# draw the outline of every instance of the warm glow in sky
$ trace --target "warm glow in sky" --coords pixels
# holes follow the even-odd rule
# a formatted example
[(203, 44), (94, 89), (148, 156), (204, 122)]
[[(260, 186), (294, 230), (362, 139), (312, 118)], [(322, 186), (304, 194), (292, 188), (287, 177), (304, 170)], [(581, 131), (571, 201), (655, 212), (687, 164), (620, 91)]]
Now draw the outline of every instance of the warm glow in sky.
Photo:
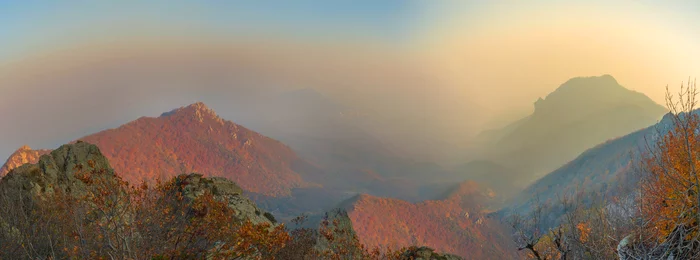
[(431, 55), (437, 58), (436, 65), (445, 65), (461, 87), (477, 90), (478, 94), (490, 97), (489, 103), (496, 99), (506, 99), (516, 104), (535, 99), (546, 94), (571, 77), (611, 74), (625, 87), (644, 93), (663, 105), (664, 86), (677, 87), (683, 81), (700, 73), (700, 31), (700, 22), (697, 17), (700, 12), (700, 4), (676, 1), (663, 2), (639, 1), (587, 1), (579, 3), (572, 3), (565, 1), (528, 1), (527, 4), (504, 3), (480, 6), (466, 5), (462, 9), (464, 15), (459, 15), (459, 8), (452, 8), (453, 16), (448, 16), (423, 38)]

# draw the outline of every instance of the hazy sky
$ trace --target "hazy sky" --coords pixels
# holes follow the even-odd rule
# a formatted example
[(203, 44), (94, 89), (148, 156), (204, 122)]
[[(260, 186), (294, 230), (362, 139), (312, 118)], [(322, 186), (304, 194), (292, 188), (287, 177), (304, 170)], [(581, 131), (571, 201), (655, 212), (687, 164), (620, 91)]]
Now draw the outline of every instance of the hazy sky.
[[(250, 43), (247, 52), (268, 69), (267, 73), (286, 72), (304, 84), (343, 98), (378, 103), (393, 95), (406, 102), (396, 102), (393, 109), (411, 116), (415, 106), (434, 106), (429, 109), (420, 108), (426, 114), (434, 113), (445, 129), (449, 128), (456, 132), (474, 132), (499, 114), (525, 114), (538, 97), (544, 96), (571, 77), (611, 74), (625, 87), (645, 93), (657, 102), (663, 103), (664, 85), (676, 86), (689, 77), (700, 75), (700, 5), (695, 1), (375, 1), (150, 1), (0, 1), (0, 110), (0, 122), (16, 120), (26, 114), (27, 119), (41, 117), (40, 111), (48, 108), (35, 103), (36, 111), (9, 111), (27, 104), (24, 88), (29, 84), (11, 78), (28, 71), (54, 78), (60, 67), (81, 62), (77, 57), (102, 56), (100, 52), (88, 52), (95, 46), (111, 46), (110, 51), (171, 46), (186, 46), (187, 41), (205, 42), (213, 46), (225, 45), (232, 41), (245, 40)], [(149, 115), (193, 99), (178, 97), (177, 101), (157, 100), (158, 107), (144, 112), (139, 102), (149, 102), (144, 96), (141, 101), (129, 100), (134, 108), (114, 121), (95, 124), (98, 129), (138, 115)], [(0, 135), (0, 158), (22, 144), (46, 146), (48, 141), (32, 140), (33, 133), (18, 130), (10, 137)], [(54, 142), (63, 142), (80, 136), (85, 130), (65, 130)], [(89, 110), (77, 107), (69, 111), (86, 114), (76, 118), (90, 119)], [(431, 102), (413, 104), (424, 92)], [(47, 62), (45, 56), (54, 54), (61, 50), (64, 55)], [(81, 86), (71, 86), (70, 91), (79, 91)]]
[(359, 44), (384, 46), (389, 49), (399, 48), (410, 49), (417, 55), (426, 55), (445, 71), (449, 81), (455, 81), (455, 87), (480, 89), (493, 94), (490, 88), (497, 86), (509, 92), (509, 97), (529, 99), (545, 94), (567, 79), (576, 76), (611, 74), (626, 86), (646, 93), (661, 102), (664, 84), (678, 84), (682, 80), (697, 74), (700, 51), (696, 47), (700, 41), (700, 4), (696, 1), (559, 1), (544, 0), (512, 1), (296, 1), (290, 2), (268, 1), (152, 1), (145, 3), (141, 1), (0, 1), (0, 61), (17, 61), (34, 54), (49, 52), (55, 49), (95, 41), (117, 41), (126, 38), (173, 36), (196, 38), (217, 37), (258, 37), (273, 36), (278, 39), (292, 39), (313, 42), (353, 42)]

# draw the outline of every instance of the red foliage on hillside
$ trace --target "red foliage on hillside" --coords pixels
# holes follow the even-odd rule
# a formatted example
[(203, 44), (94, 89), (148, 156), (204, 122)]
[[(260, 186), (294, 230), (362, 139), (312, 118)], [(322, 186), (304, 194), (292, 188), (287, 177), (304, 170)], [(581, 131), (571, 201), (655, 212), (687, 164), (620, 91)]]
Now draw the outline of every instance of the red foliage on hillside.
[(272, 196), (282, 196), (289, 195), (290, 189), (310, 185), (302, 180), (301, 175), (290, 168), (299, 158), (291, 149), (278, 141), (264, 136), (232, 122), (223, 120), (202, 103), (196, 103), (189, 106), (180, 108), (164, 114), (156, 118), (143, 117), (117, 128), (104, 131), (82, 138), (82, 141), (96, 144), (111, 163), (113, 168), (131, 183), (137, 183), (142, 180), (152, 181), (158, 178), (168, 179), (181, 173), (190, 172), (204, 173), (208, 176), (220, 176), (233, 180), (245, 190)]
[(370, 247), (380, 246), (394, 249), (417, 244), (434, 248), (441, 252), (456, 254), (471, 259), (515, 259), (514, 246), (510, 238), (506, 235), (498, 221), (487, 217), (474, 202), (484, 196), (476, 191), (473, 183), (465, 183), (459, 187), (444, 200), (425, 201), (417, 204), (390, 198), (381, 198), (363, 194), (355, 198), (348, 211), (350, 217), (361, 242)]

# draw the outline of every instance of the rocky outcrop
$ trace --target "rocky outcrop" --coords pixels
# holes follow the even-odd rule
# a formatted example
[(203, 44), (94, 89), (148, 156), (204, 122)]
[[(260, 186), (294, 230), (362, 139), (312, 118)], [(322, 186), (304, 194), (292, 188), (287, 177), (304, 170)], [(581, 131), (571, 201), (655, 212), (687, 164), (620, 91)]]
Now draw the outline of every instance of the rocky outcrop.
[[(74, 144), (64, 145), (48, 154), (41, 156), (36, 164), (26, 164), (12, 170), (0, 181), (0, 193), (14, 197), (30, 197), (34, 198), (52, 194), (58, 190), (70, 195), (77, 196), (93, 188), (90, 182), (85, 182), (80, 179), (80, 175), (89, 174), (94, 178), (101, 178), (106, 181), (116, 181), (117, 177), (109, 162), (97, 146), (84, 142), (79, 141)], [(201, 174), (182, 174), (175, 179), (177, 189), (175, 191), (181, 192), (184, 197), (192, 200), (206, 192), (210, 192), (219, 200), (226, 200), (230, 208), (234, 210), (235, 218), (240, 221), (248, 219), (255, 224), (262, 223), (269, 223), (274, 225), (276, 221), (272, 215), (258, 208), (253, 202), (243, 195), (243, 191), (236, 183), (221, 177), (204, 178)]]
[(458, 256), (449, 254), (441, 254), (434, 252), (434, 249), (427, 247), (414, 247), (410, 248), (401, 255), (401, 259), (424, 260), (459, 260), (464, 259)]
[(21, 147), (17, 150), (10, 156), (2, 167), (0, 167), (0, 177), (5, 176), (10, 171), (23, 165), (29, 163), (33, 164), (38, 162), (40, 156), (50, 153), (50, 150), (33, 150), (27, 145)]
[(107, 160), (102, 154), (97, 146), (83, 142), (77, 142), (76, 144), (64, 145), (48, 154), (42, 155), (36, 164), (25, 164), (10, 171), (5, 177), (0, 180), (0, 192), (4, 193), (19, 192), (28, 195), (40, 196), (52, 193), (59, 189), (68, 194), (75, 195), (83, 193), (89, 188), (87, 184), (77, 178), (76, 174), (91, 173), (100, 178), (115, 179), (114, 171)]
[(178, 190), (185, 198), (193, 200), (198, 197), (208, 192), (212, 194), (217, 200), (223, 201), (227, 201), (229, 208), (234, 209), (234, 217), (239, 221), (250, 220), (253, 224), (268, 223), (272, 225), (276, 224), (276, 220), (269, 212), (265, 212), (257, 207), (250, 199), (243, 195), (243, 190), (235, 183), (224, 178), (218, 177), (205, 178), (200, 174), (193, 173), (180, 175), (175, 179)]
[[(151, 189), (133, 189), (115, 173), (108, 160), (95, 145), (79, 141), (73, 144), (64, 145), (48, 154), (41, 156), (36, 164), (26, 164), (10, 171), (0, 182), (0, 245), (13, 244), (11, 248), (24, 248), (24, 240), (44, 248), (32, 253), (40, 256), (52, 252), (54, 244), (42, 244), (45, 235), (54, 241), (84, 230), (78, 243), (85, 248), (107, 248), (120, 254), (131, 254), (129, 247), (162, 238), (159, 234), (166, 232), (186, 232), (176, 234), (196, 241), (207, 241), (183, 245), (174, 252), (192, 249), (195, 254), (228, 254), (234, 247), (229, 233), (212, 237), (198, 235), (212, 233), (221, 228), (231, 228), (231, 224), (242, 224), (247, 221), (267, 227), (269, 231), (281, 232), (272, 215), (259, 209), (253, 202), (243, 195), (243, 190), (235, 183), (223, 178), (205, 178), (200, 174), (182, 174)], [(164, 240), (140, 249), (149, 252), (155, 248), (166, 248), (180, 241), (178, 236), (177, 241)], [(113, 237), (118, 237), (125, 247), (112, 247)], [(250, 236), (268, 236), (265, 232), (258, 233), (256, 226)], [(220, 206), (228, 206), (232, 211), (223, 210)], [(211, 212), (225, 212), (224, 217)], [(224, 203), (210, 204), (213, 199)], [(36, 230), (49, 230), (49, 233), (40, 233)], [(58, 224), (59, 228), (53, 229)]]
[(356, 247), (357, 235), (353, 228), (352, 222), (348, 215), (347, 211), (339, 208), (336, 208), (326, 213), (319, 227), (319, 236), (315, 247), (317, 251), (322, 252), (330, 250), (335, 250), (339, 248), (346, 248), (351, 253), (360, 254), (360, 248)]

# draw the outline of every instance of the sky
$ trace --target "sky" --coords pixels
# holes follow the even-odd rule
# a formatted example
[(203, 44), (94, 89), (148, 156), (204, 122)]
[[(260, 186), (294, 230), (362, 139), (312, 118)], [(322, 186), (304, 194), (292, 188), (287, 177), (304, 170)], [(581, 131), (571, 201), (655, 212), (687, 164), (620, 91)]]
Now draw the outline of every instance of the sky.
[[(67, 125), (57, 128), (56, 134), (38, 138), (36, 131), (0, 129), (0, 158), (22, 145), (49, 147), (107, 127), (112, 127), (143, 115), (154, 115), (191, 101), (215, 100), (222, 90), (217, 88), (198, 92), (192, 89), (166, 95), (158, 87), (146, 86), (153, 91), (123, 87), (123, 103), (116, 102), (102, 109), (85, 109), (90, 103), (79, 97), (72, 102), (60, 102), (62, 97), (42, 98), (27, 109), (28, 97), (43, 92), (30, 90), (40, 79), (49, 85), (57, 77), (65, 80), (51, 86), (56, 95), (70, 91), (101, 96), (115, 90), (83, 83), (86, 77), (96, 78), (95, 66), (88, 61), (135, 57), (155, 67), (169, 65), (173, 59), (145, 57), (169, 47), (191, 56), (211, 49), (212, 56), (245, 56), (260, 67), (259, 75), (316, 89), (345, 103), (358, 104), (397, 121), (415, 120), (396, 129), (406, 129), (406, 135), (427, 135), (430, 131), (420, 132), (420, 122), (436, 126), (449, 138), (504, 124), (530, 112), (535, 100), (548, 94), (569, 78), (611, 74), (625, 87), (644, 93), (662, 105), (666, 84), (672, 89), (700, 73), (700, 5), (695, 1), (562, 1), (544, 0), (520, 1), (236, 1), (0, 1), (0, 121), (20, 122), (22, 127), (37, 128), (46, 126), (28, 122), (67, 113), (77, 113), (75, 121), (62, 122), (53, 118), (42, 121)], [(242, 41), (246, 47), (233, 51), (221, 50), (221, 46), (238, 46)], [(50, 113), (51, 107), (72, 105), (76, 107)], [(101, 122), (85, 122), (95, 117), (92, 112), (106, 118)], [(126, 94), (146, 92), (142, 98), (130, 98)]]

